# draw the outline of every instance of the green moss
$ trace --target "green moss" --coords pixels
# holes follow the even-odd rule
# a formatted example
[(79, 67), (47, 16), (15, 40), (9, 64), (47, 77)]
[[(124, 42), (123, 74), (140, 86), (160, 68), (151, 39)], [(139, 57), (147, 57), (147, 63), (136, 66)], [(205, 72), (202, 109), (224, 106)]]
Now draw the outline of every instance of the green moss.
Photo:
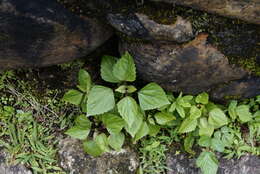
[(253, 57), (249, 58), (232, 58), (228, 59), (230, 60), (230, 63), (238, 65), (249, 71), (255, 75), (258, 76), (260, 76), (260, 67), (257, 63), (256, 61), (256, 57)]
[(223, 98), (226, 100), (237, 100), (241, 99), (241, 95), (228, 95)]

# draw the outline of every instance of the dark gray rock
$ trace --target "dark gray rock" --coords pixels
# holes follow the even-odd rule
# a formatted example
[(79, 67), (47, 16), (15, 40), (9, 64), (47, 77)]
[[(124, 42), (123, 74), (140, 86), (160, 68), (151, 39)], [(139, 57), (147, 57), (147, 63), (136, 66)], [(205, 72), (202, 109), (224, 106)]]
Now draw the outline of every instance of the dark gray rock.
[(229, 99), (230, 99), (251, 98), (257, 96), (255, 95), (260, 95), (260, 77), (249, 77), (239, 80), (233, 81), (228, 84), (221, 85), (212, 90), (211, 95), (213, 99), (221, 101)]
[(19, 164), (7, 164), (6, 161), (8, 155), (4, 151), (0, 151), (0, 174), (31, 174), (33, 173), (24, 166), (25, 165)]
[(111, 29), (107, 26), (99, 22), (95, 19), (87, 17), (80, 17), (71, 13), (61, 5), (53, 0), (2, 0), (0, 2), (0, 69), (23, 67), (29, 67), (44, 66), (61, 63), (86, 55), (95, 49), (107, 40), (111, 35)]
[(59, 149), (60, 147), (59, 153), (60, 163), (61, 167), (67, 171), (71, 174), (132, 174), (136, 171), (139, 164), (137, 154), (132, 150), (128, 148), (123, 149), (119, 152), (113, 151), (106, 153), (99, 157), (94, 158), (90, 156), (83, 152), (82, 144), (80, 141), (73, 139), (67, 138), (59, 142)]
[[(217, 174), (259, 174), (260, 172), (260, 156), (246, 155), (238, 159), (230, 159), (230, 160), (223, 158), (219, 158), (219, 166)], [(197, 160), (194, 158), (189, 157), (189, 155), (185, 154), (173, 155), (175, 154), (168, 154), (167, 161), (167, 165), (170, 170), (166, 173), (169, 174), (201, 174), (200, 169), (196, 168), (195, 162)]]
[[(153, 81), (158, 83), (168, 91), (196, 94), (205, 91), (212, 94), (216, 100), (224, 100), (236, 95), (236, 99), (253, 97), (259, 94), (259, 72), (260, 68), (259, 59), (259, 47), (257, 43), (259, 42), (258, 32), (259, 26), (251, 24), (247, 24), (240, 21), (212, 15), (182, 7), (168, 7), (163, 3), (153, 3), (145, 2), (144, 6), (134, 12), (116, 13), (109, 13), (107, 17), (108, 21), (117, 31), (120, 41), (119, 51), (123, 54), (126, 50), (134, 57), (139, 77), (147, 82)], [(156, 9), (156, 5), (160, 5), (159, 9)]]
[(191, 40), (194, 36), (192, 31), (192, 27), (190, 22), (181, 18), (182, 17), (178, 16), (175, 23), (171, 25), (169, 25), (159, 24), (152, 20), (147, 16), (143, 14), (139, 13), (134, 13), (136, 14), (130, 14), (126, 15), (120, 14), (108, 14), (107, 18), (109, 23), (115, 28), (119, 31), (125, 34), (129, 37), (133, 37), (138, 39), (147, 40), (173, 41), (179, 43), (187, 42), (187, 41)]
[(139, 75), (143, 79), (156, 82), (169, 91), (181, 91), (187, 93), (197, 94), (203, 91), (210, 91), (216, 85), (243, 78), (247, 73), (243, 69), (230, 65), (227, 58), (219, 51), (206, 42), (207, 38), (207, 34), (201, 34), (192, 41), (186, 44), (180, 45), (169, 43), (145, 43), (129, 42), (125, 41), (121, 42), (121, 52), (129, 51), (132, 56), (134, 57)]

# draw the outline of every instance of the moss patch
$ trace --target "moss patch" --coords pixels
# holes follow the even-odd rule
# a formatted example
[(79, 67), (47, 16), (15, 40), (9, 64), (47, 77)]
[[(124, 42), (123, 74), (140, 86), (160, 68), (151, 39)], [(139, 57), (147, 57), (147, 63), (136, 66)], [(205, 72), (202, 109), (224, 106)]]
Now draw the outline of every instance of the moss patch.
[(250, 58), (233, 58), (229, 59), (230, 61), (230, 63), (239, 65), (240, 66), (254, 74), (254, 75), (259, 76), (260, 76), (260, 65), (257, 64), (257, 62), (256, 57), (252, 57)]

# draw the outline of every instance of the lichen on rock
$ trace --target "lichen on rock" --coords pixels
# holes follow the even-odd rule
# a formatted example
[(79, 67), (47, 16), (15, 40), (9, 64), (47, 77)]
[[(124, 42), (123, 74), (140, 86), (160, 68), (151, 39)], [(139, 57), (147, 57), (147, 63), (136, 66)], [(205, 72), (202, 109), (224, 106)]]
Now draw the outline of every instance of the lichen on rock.
[(61, 167), (67, 171), (72, 174), (115, 174), (113, 173), (120, 174), (131, 174), (135, 173), (137, 169), (139, 164), (138, 157), (135, 151), (134, 151), (128, 147), (123, 149), (119, 152), (113, 151), (106, 153), (99, 157), (93, 157), (85, 153), (82, 148), (82, 143), (76, 139), (67, 138), (60, 141), (59, 148), (59, 155), (60, 163)]

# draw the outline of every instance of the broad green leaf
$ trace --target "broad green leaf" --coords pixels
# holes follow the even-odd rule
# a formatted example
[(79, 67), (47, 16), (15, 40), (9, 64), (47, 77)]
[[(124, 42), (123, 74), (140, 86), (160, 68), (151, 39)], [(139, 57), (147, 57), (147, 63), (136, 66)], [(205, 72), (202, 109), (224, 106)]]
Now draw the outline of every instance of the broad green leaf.
[(183, 118), (185, 118), (185, 111), (183, 107), (177, 104), (176, 109), (178, 114)]
[(109, 82), (114, 83), (118, 83), (121, 81), (117, 79), (113, 74), (113, 68), (116, 63), (118, 59), (114, 57), (110, 56), (104, 56), (102, 57), (101, 66), (101, 76), (103, 80)]
[(135, 119), (132, 125), (130, 126), (127, 124), (125, 124), (125, 129), (134, 139), (134, 137), (140, 128), (142, 124), (143, 120), (142, 115), (139, 111), (137, 117), (135, 117)]
[(217, 108), (214, 109), (209, 112), (209, 116), (208, 120), (209, 124), (213, 125), (215, 128), (219, 128), (220, 127), (228, 124), (228, 120), (225, 114), (221, 109)]
[(218, 108), (218, 106), (212, 102), (210, 102), (206, 105), (205, 106), (207, 111), (210, 111), (216, 108)]
[(188, 136), (184, 139), (184, 147), (185, 151), (191, 154), (195, 155), (195, 151), (192, 150), (192, 149), (195, 139), (193, 136), (190, 135)]
[(113, 67), (113, 76), (120, 80), (121, 81), (127, 81), (131, 82), (135, 81), (136, 77), (136, 70), (134, 61), (131, 55), (127, 52), (116, 62), (116, 63)]
[(235, 137), (234, 138), (235, 135), (234, 134), (229, 132), (230, 133), (224, 133), (221, 138), (221, 140), (226, 147), (232, 147), (233, 141), (234, 143)]
[(165, 125), (171, 121), (176, 119), (177, 118), (173, 115), (169, 113), (165, 112), (157, 112), (155, 115), (156, 122), (161, 125)]
[(117, 151), (119, 151), (122, 147), (124, 143), (125, 139), (125, 135), (122, 133), (120, 132), (116, 134), (111, 134), (108, 138), (108, 142), (111, 147)]
[(201, 136), (198, 142), (199, 145), (203, 147), (210, 147), (211, 145), (211, 138), (207, 136)]
[(95, 157), (99, 156), (103, 153), (105, 152), (99, 147), (95, 141), (91, 140), (90, 141), (86, 141), (83, 143), (83, 147), (84, 151), (90, 155)]
[(138, 97), (140, 105), (143, 110), (150, 110), (154, 109), (159, 108), (165, 105), (170, 104), (170, 103), (164, 91), (158, 84), (154, 83), (149, 83), (149, 84), (142, 88), (138, 93)]
[(75, 126), (71, 128), (64, 133), (72, 137), (73, 138), (82, 140), (86, 139), (89, 134), (90, 130), (89, 128), (83, 128), (79, 126)]
[(109, 145), (107, 137), (104, 133), (97, 135), (94, 140), (96, 143), (100, 148), (103, 152), (108, 152), (109, 150), (109, 146), (107, 145)]
[(182, 99), (186, 102), (190, 102), (193, 98), (193, 96), (191, 95), (185, 95), (187, 96), (183, 96)]
[(76, 118), (75, 123), (76, 125), (82, 128), (89, 129), (91, 129), (91, 124), (92, 126), (91, 120), (90, 122), (86, 115), (82, 114), (80, 115)]
[(159, 133), (160, 129), (160, 127), (161, 126), (157, 125), (148, 124), (149, 130), (149, 135), (151, 136), (155, 136)]
[(79, 105), (81, 102), (83, 95), (84, 94), (77, 90), (70, 90), (64, 94), (63, 99), (65, 101), (75, 105)]
[(249, 106), (247, 105), (241, 105), (236, 108), (236, 112), (239, 118), (242, 122), (243, 123), (250, 121), (252, 118), (252, 114), (249, 110)]
[(135, 142), (147, 135), (149, 134), (149, 128), (146, 122), (143, 122), (141, 126), (135, 136), (134, 141)]
[(190, 118), (195, 119), (196, 119), (200, 117), (202, 113), (201, 114), (200, 108), (199, 110), (196, 106), (192, 106), (190, 109)]
[(236, 109), (237, 105), (237, 101), (236, 100), (232, 100), (229, 105), (228, 110), (229, 116), (233, 119), (231, 120), (235, 120), (237, 116)]
[(208, 123), (207, 119), (204, 117), (202, 118), (200, 118), (199, 129), (199, 135), (202, 136), (206, 136), (211, 137), (214, 131), (214, 126)]
[(92, 87), (89, 93), (87, 103), (87, 116), (101, 114), (109, 111), (113, 109), (115, 105), (115, 102), (113, 90), (107, 87), (102, 86), (98, 85), (96, 85)]
[(139, 110), (138, 106), (136, 102), (132, 97), (128, 96), (120, 100), (117, 104), (118, 111), (122, 117), (130, 127), (131, 127), (135, 120), (138, 114)]
[(79, 85), (77, 87), (84, 92), (89, 92), (89, 91), (91, 87), (91, 78), (88, 72), (83, 69), (80, 69), (80, 70), (78, 74), (78, 81)]
[(202, 171), (203, 174), (216, 174), (218, 169), (218, 161), (214, 153), (205, 151), (201, 153), (197, 159), (196, 162), (197, 167), (199, 167)]
[(123, 93), (130, 93), (128, 94), (135, 92), (137, 89), (132, 85), (122, 85), (118, 87), (115, 91), (121, 93), (125, 94)]
[(106, 128), (110, 134), (117, 134), (121, 131), (125, 124), (125, 121), (121, 118), (118, 116), (114, 114), (108, 113), (106, 113), (102, 115), (102, 121), (104, 124)]
[(213, 138), (211, 141), (211, 147), (214, 151), (215, 150), (219, 152), (223, 152), (225, 150), (225, 146), (221, 140), (216, 138)]
[(184, 97), (177, 99), (177, 104), (183, 107), (191, 107), (191, 104), (189, 102), (190, 97), (188, 96), (187, 95), (184, 99)]
[(200, 94), (195, 98), (196, 103), (200, 103), (205, 105), (208, 104), (209, 98), (208, 94), (204, 92)]
[(185, 119), (182, 123), (180, 127), (178, 132), (181, 133), (187, 133), (195, 130), (197, 125), (197, 121), (196, 119), (192, 119), (189, 117)]

